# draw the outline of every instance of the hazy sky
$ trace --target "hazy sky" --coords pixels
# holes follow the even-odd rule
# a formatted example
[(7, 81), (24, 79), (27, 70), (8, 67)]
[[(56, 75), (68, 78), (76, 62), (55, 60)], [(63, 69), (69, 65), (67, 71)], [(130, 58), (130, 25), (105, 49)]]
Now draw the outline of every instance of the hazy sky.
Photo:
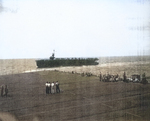
[(0, 0), (0, 59), (25, 58), (49, 58), (49, 57), (55, 49), (56, 53), (56, 57), (89, 57), (112, 56), (116, 56), (139, 55), (150, 54), (150, 0)]

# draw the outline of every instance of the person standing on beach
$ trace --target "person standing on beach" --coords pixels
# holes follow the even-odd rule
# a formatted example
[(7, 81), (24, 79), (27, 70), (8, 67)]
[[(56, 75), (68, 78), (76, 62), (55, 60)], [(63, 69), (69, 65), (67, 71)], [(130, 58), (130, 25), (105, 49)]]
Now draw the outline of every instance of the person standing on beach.
[(56, 85), (56, 92), (59, 93), (60, 93), (59, 84), (57, 80)]
[(51, 85), (49, 81), (48, 84), (48, 94), (51, 93)]
[(123, 76), (123, 81), (126, 82), (126, 73), (124, 71)]
[(142, 74), (142, 79), (141, 83), (146, 84), (149, 82), (147, 81), (145, 73)]
[(51, 92), (53, 95), (55, 91), (54, 90), (54, 82), (52, 82), (51, 85)]
[(8, 92), (8, 88), (6, 84), (5, 86), (5, 96), (7, 97)]
[(46, 87), (46, 94), (48, 94), (48, 83), (47, 81), (45, 85)]
[(1, 97), (3, 97), (4, 89), (3, 85), (1, 88)]
[(100, 81), (102, 81), (102, 75), (100, 71)]

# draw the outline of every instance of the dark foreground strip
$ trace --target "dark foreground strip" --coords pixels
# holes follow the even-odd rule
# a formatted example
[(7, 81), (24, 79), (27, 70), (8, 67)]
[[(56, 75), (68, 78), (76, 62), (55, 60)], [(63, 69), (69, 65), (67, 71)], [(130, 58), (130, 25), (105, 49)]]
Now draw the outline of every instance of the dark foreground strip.
[[(24, 110), (38, 107), (46, 106), (50, 106), (54, 104), (64, 103), (68, 102), (82, 100), (86, 98), (81, 98), (83, 99), (72, 100), (60, 102), (57, 102), (49, 104), (39, 105), (31, 107), (20, 108), (18, 109), (10, 110), (7, 112), (12, 112), (22, 110), (26, 109)], [(81, 105), (75, 106), (71, 106), (67, 107), (68, 109), (71, 108), (79, 107), (89, 105), (97, 104), (109, 102), (112, 101), (110, 102), (115, 101), (126, 99), (127, 99), (139, 96), (142, 96), (140, 95), (134, 95), (136, 96), (131, 96), (123, 98), (115, 99), (113, 100), (103, 101), (96, 103)], [(142, 95), (146, 95), (150, 94), (150, 92), (146, 93)], [(29, 116), (27, 115), (23, 115), (21, 116), (18, 117), (27, 116)], [(135, 107), (130, 107), (132, 108), (137, 107), (139, 106), (133, 106)], [(59, 110), (62, 108), (59, 108), (55, 110)], [(64, 108), (61, 109), (64, 110)], [(30, 115), (32, 114), (28, 114)]]

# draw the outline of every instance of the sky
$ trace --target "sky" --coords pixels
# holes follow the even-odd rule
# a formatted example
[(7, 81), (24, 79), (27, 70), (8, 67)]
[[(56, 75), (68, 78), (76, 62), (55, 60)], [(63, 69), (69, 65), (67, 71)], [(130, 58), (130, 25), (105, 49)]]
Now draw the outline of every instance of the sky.
[(135, 55), (139, 56), (144, 55), (150, 55), (150, 0), (0, 0), (0, 59), (8, 59), (31, 58), (49, 58), (55, 49), (55, 58), (78, 57), (90, 57), (113, 56), (130, 56)]

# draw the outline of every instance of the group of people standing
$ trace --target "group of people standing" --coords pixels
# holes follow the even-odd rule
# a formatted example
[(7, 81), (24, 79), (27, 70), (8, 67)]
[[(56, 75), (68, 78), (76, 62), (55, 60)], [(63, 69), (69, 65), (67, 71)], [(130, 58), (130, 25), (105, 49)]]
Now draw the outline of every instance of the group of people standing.
[(47, 81), (45, 85), (46, 87), (46, 94), (54, 94), (56, 91), (56, 93), (60, 93), (59, 85), (58, 80), (56, 83), (52, 82), (53, 83), (48, 82)]
[(8, 89), (7, 85), (4, 86), (3, 84), (1, 87), (1, 97), (2, 97), (6, 96), (7, 98), (8, 93)]

